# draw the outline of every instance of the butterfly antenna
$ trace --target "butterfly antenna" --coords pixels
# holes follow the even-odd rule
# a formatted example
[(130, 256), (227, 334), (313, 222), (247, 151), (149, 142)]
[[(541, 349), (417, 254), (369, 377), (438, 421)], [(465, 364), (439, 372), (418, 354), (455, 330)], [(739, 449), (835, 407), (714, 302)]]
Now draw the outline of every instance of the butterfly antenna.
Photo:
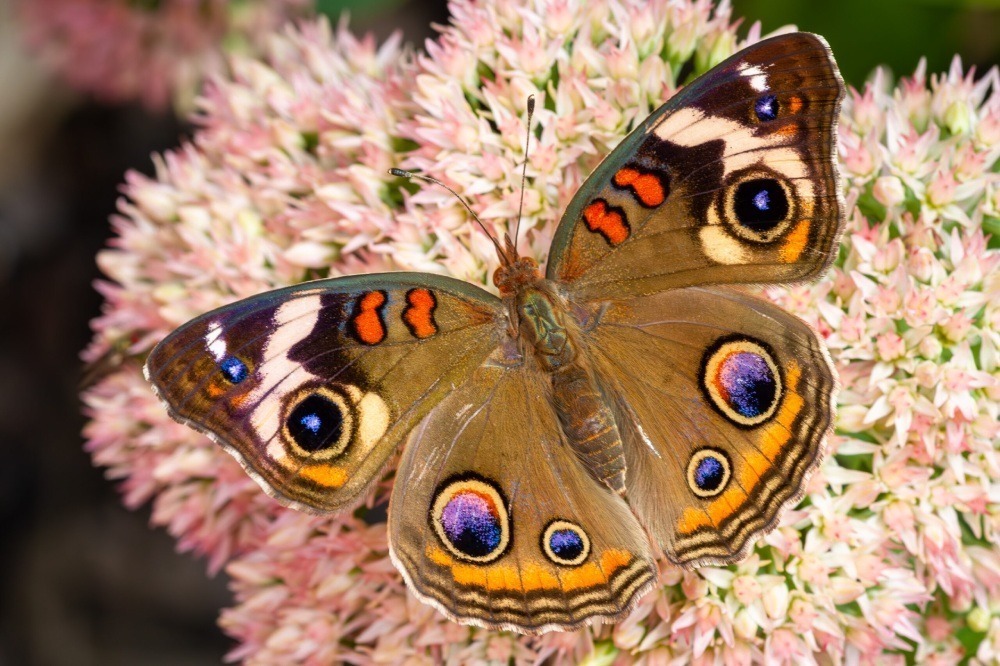
[(444, 188), (457, 198), (465, 207), (494, 245), (498, 254), (499, 259), (504, 263), (509, 263), (508, 257), (495, 237), (489, 231), (475, 212), (464, 199), (453, 189), (438, 179), (420, 174), (416, 174), (411, 172), (396, 168), (390, 168), (389, 173), (396, 177), (421, 180), (438, 185)]
[(519, 236), (519, 230), (523, 209), (526, 175), (526, 171), (529, 154), (531, 131), (531, 125), (535, 104), (535, 99), (534, 95), (529, 95), (527, 102), (527, 110), (528, 114), (524, 162), (522, 170), (522, 178), (519, 209), (514, 236), (513, 245), (516, 257), (516, 242)]

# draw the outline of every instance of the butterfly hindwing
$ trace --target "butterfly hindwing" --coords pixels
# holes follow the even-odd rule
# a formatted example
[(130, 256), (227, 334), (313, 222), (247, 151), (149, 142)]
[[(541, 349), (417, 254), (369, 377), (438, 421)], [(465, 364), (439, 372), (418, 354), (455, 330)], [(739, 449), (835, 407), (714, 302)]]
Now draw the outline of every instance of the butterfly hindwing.
[(709, 563), (728, 563), (741, 559), (757, 537), (775, 526), (782, 508), (802, 496), (807, 476), (819, 465), (832, 421), (836, 378), (824, 346), (805, 323), (771, 303), (727, 287), (706, 287), (667, 291), (657, 295), (614, 302), (607, 306), (589, 341), (601, 382), (616, 406), (627, 463), (626, 493), (629, 501), (671, 561), (689, 567)]
[(355, 501), (374, 479), (397, 444), (455, 382), (463, 381), (506, 336), (506, 316), (497, 298), (460, 280), (424, 274), (392, 273), (314, 281), (252, 297), (203, 315), (173, 332), (151, 352), (146, 365), (146, 374), (173, 417), (210, 435), (238, 459), (263, 488), (288, 505), (312, 511), (334, 511)]
[(836, 121), (844, 87), (828, 47), (822, 38), (804, 32), (767, 39), (739, 52), (678, 93), (638, 127), (597, 168), (571, 202), (558, 227), (548, 261), (547, 278), (565, 283), (574, 301), (645, 294), (696, 284), (727, 283), (778, 283), (811, 278), (822, 272), (833, 258), (842, 217), (835, 160)]
[(389, 508), (389, 541), (393, 559), (416, 594), (458, 621), (534, 634), (554, 629), (567, 630), (596, 619), (607, 621), (622, 618), (657, 578), (648, 539), (622, 498), (591, 477), (566, 443), (552, 400), (551, 381), (529, 358), (520, 357), (512, 346), (501, 350), (433, 410), (425, 422), (416, 428), (403, 454)]

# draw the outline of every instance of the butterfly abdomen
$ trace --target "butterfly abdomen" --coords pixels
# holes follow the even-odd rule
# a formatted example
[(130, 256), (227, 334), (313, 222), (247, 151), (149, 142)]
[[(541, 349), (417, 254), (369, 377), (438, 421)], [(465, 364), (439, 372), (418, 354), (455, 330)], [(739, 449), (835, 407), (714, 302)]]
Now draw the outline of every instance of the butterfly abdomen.
[(524, 290), (517, 295), (518, 313), (523, 338), (534, 348), (536, 358), (551, 377), (554, 404), (565, 436), (579, 459), (583, 462), (592, 478), (621, 493), (625, 486), (625, 462), (621, 439), (611, 410), (603, 397), (574, 340), (577, 331), (573, 321), (566, 313), (566, 307), (554, 288), (542, 281), (533, 287)]
[(577, 456), (584, 464), (592, 477), (619, 493), (623, 493), (625, 488), (625, 460), (621, 437), (612, 413), (596, 385), (591, 373), (579, 363), (575, 362), (557, 369), (552, 374), (553, 400), (564, 433)]

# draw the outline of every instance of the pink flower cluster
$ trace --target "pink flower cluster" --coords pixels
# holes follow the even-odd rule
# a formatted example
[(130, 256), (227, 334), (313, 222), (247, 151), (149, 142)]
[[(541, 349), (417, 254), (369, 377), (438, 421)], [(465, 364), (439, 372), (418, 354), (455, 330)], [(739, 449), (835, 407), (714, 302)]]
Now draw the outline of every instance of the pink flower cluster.
[(314, 0), (241, 0), (234, 2), (227, 0), (13, 0), (29, 46), (63, 79), (74, 88), (108, 102), (140, 101), (150, 109), (165, 109), (173, 103), (183, 111), (188, 110), (194, 94), (206, 75), (224, 69), (224, 52), (258, 51), (268, 36), (290, 17), (302, 15), (313, 8)]
[[(201, 100), (195, 143), (158, 158), (155, 178), (129, 175), (111, 248), (100, 254), (106, 307), (86, 355), (92, 361), (117, 344), (134, 357), (86, 392), (88, 450), (122, 485), (129, 506), (153, 501), (153, 523), (166, 526), (185, 550), (194, 550), (230, 574), (237, 604), (222, 612), (221, 626), (240, 643), (231, 656), (256, 663), (540, 661), (610, 663), (957, 663), (964, 658), (992, 664), (1000, 657), (1000, 253), (983, 228), (1000, 231), (1000, 83), (995, 69), (979, 80), (956, 64), (948, 75), (927, 80), (922, 69), (893, 87), (882, 74), (844, 104), (840, 153), (850, 214), (840, 259), (818, 284), (768, 290), (770, 296), (812, 323), (825, 337), (841, 374), (840, 412), (831, 454), (802, 504), (739, 565), (684, 572), (663, 564), (660, 585), (620, 624), (531, 638), (455, 625), (408, 593), (388, 558), (384, 523), (368, 524), (356, 515), (314, 517), (283, 509), (263, 494), (231, 458), (203, 437), (171, 421), (140, 376), (141, 356), (171, 329), (209, 308), (274, 287), (332, 274), (392, 269), (441, 271), (486, 285), (496, 261), (491, 247), (455, 200), (435, 187), (418, 189), (385, 173), (392, 166), (429, 171), (465, 194), (487, 224), (506, 232), (518, 206), (527, 94), (538, 99), (520, 243), (522, 252), (544, 260), (558, 216), (586, 175), (631, 127), (677, 89), (676, 73), (691, 59), (700, 73), (740, 47), (727, 5), (698, 0), (509, 1), (482, 4), (464, 0), (452, 3), (452, 23), (417, 56), (392, 40), (380, 47), (318, 21), (274, 39), (263, 59), (236, 59), (231, 76), (214, 80)], [(385, 501), (392, 482), (386, 479), (368, 501)]]

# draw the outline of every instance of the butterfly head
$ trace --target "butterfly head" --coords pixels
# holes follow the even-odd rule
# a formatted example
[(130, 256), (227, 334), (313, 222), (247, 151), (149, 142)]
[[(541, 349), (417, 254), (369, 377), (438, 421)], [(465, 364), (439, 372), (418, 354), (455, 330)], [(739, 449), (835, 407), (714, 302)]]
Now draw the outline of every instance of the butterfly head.
[(508, 296), (518, 293), (528, 286), (537, 283), (541, 278), (538, 263), (530, 257), (518, 257), (514, 255), (513, 261), (502, 257), (501, 265), (494, 271), (493, 282), (502, 296)]

